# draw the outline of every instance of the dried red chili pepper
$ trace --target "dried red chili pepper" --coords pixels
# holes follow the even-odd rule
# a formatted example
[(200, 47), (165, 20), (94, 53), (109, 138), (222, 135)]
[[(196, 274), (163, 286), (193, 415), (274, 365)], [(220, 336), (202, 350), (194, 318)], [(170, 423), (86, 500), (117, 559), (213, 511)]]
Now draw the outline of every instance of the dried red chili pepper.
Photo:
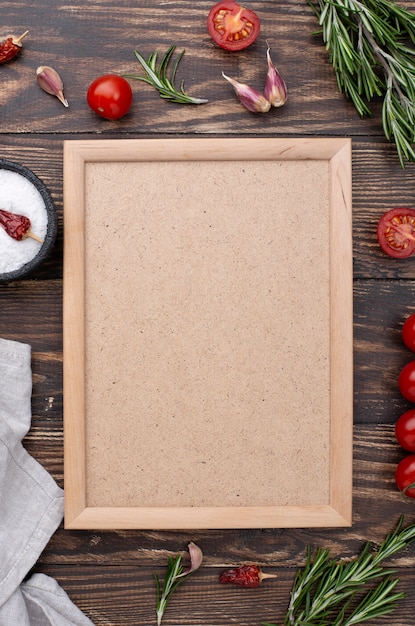
[(30, 231), (31, 226), (31, 222), (29, 218), (23, 215), (15, 214), (0, 208), (0, 226), (2, 226), (8, 235), (14, 239), (20, 241), (28, 237), (31, 237), (40, 243), (44, 243), (39, 238)]
[(22, 43), (23, 38), (27, 35), (29, 31), (27, 29), (21, 36), (17, 38), (12, 36), (3, 41), (0, 45), (0, 63), (4, 63), (9, 61), (15, 57), (20, 51), (22, 47)]
[(276, 578), (276, 575), (263, 573), (261, 569), (256, 565), (244, 565), (237, 568), (225, 570), (219, 577), (219, 582), (224, 584), (229, 583), (235, 584), (244, 587), (254, 588), (259, 586), (263, 579), (268, 578)]

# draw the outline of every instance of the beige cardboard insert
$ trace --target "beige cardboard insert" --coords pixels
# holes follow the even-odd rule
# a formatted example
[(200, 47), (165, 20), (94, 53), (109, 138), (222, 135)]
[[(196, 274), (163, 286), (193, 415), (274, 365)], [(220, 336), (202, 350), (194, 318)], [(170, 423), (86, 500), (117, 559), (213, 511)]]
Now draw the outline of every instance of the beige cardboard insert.
[[(82, 358), (83, 420), (77, 424), (83, 431), (83, 503), (75, 517), (95, 516), (95, 520), (74, 523), (74, 527), (171, 527), (204, 526), (256, 526), (304, 525), (309, 511), (310, 525), (339, 523), (324, 518), (323, 512), (333, 509), (333, 397), (333, 286), (333, 217), (332, 164), (330, 158), (276, 158), (274, 152), (257, 154), (264, 140), (247, 140), (235, 159), (226, 151), (226, 140), (215, 140), (219, 147), (216, 157), (211, 140), (208, 159), (200, 147), (192, 158), (192, 141), (176, 146), (180, 158), (162, 152), (176, 140), (135, 142), (137, 158), (114, 153), (113, 142), (102, 142), (109, 153), (106, 159), (83, 158), (84, 199), (80, 221), (84, 240), (80, 265), (82, 273)], [(76, 456), (69, 428), (65, 432), (65, 469), (69, 490)], [(346, 475), (350, 487), (351, 424), (348, 412), (349, 436), (343, 439)], [(78, 266), (66, 232), (65, 271)], [(350, 266), (342, 268), (344, 284), (350, 297)], [(66, 342), (74, 340), (75, 328), (67, 328)], [(350, 299), (343, 314), (349, 325)], [(71, 418), (70, 403), (65, 410), (65, 421)], [(66, 368), (66, 380), (74, 375)], [(75, 207), (65, 204), (65, 213)], [(350, 329), (343, 335), (350, 341)]]

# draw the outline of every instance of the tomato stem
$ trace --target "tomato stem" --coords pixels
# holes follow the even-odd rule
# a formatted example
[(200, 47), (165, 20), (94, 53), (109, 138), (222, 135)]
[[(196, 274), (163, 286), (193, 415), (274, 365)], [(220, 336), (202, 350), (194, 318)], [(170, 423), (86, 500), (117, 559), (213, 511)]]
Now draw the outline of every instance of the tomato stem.
[(407, 491), (412, 488), (415, 488), (415, 482), (414, 482), (410, 484), (405, 487), (402, 491), (405, 495)]

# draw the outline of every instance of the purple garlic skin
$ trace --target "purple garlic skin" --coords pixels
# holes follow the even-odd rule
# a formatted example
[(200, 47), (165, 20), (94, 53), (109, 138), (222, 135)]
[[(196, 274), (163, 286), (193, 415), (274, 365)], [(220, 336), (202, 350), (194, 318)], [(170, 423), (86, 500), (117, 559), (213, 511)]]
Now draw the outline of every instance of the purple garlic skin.
[(251, 112), (264, 113), (270, 110), (271, 104), (264, 95), (255, 89), (245, 84), (239, 82), (229, 77), (222, 72), (222, 76), (233, 86), (234, 90), (242, 105)]
[(40, 87), (47, 93), (51, 95), (56, 96), (59, 100), (65, 107), (69, 106), (68, 102), (64, 96), (63, 91), (63, 83), (58, 73), (52, 67), (48, 66), (39, 66), (36, 71), (37, 80)]
[(267, 62), (268, 68), (264, 93), (265, 98), (268, 100), (273, 107), (280, 107), (284, 105), (287, 99), (287, 88), (284, 80), (271, 60), (270, 49), (268, 46), (267, 53)]
[(188, 548), (190, 559), (190, 564), (187, 569), (186, 569), (180, 574), (176, 577), (183, 577), (197, 570), (201, 566), (203, 559), (203, 553), (199, 546), (198, 546), (193, 542), (188, 543)]

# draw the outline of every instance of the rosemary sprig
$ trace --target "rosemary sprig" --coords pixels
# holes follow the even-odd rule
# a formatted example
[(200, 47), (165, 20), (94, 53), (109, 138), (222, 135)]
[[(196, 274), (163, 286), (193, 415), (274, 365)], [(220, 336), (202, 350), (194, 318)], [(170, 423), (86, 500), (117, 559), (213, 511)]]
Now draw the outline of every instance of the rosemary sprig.
[[(391, 613), (394, 609), (397, 601), (404, 597), (403, 592), (394, 592), (398, 579), (392, 576), (396, 570), (385, 569), (381, 566), (383, 562), (415, 540), (415, 525), (402, 529), (403, 517), (401, 517), (395, 530), (386, 536), (376, 552), (373, 552), (371, 543), (367, 542), (359, 555), (353, 559), (336, 561), (330, 558), (329, 550), (318, 549), (313, 560), (310, 548), (308, 548), (305, 567), (298, 571), (291, 591), (288, 609), (283, 622), (283, 626), (352, 626)], [(263, 623), (263, 626), (278, 626), (275, 624)], [(372, 588), (367, 588), (367, 583), (372, 583)], [(373, 580), (378, 582), (373, 587)]]
[(134, 54), (146, 73), (146, 76), (134, 74), (125, 74), (125, 78), (135, 79), (150, 84), (159, 91), (160, 97), (176, 103), (187, 104), (203, 104), (209, 102), (205, 99), (195, 98), (188, 95), (184, 89), (184, 81), (181, 82), (180, 88), (175, 87), (175, 79), (178, 66), (185, 52), (185, 49), (178, 55), (174, 61), (169, 78), (167, 73), (168, 67), (172, 59), (176, 46), (171, 45), (158, 63), (158, 51), (154, 51), (146, 60), (136, 49)]
[(182, 568), (182, 555), (177, 555), (173, 557), (169, 556), (163, 584), (155, 572), (153, 575), (156, 585), (157, 597), (157, 606), (156, 610), (157, 618), (157, 626), (161, 625), (163, 616), (170, 598), (173, 593), (181, 583), (185, 580), (195, 571), (200, 567), (203, 559), (203, 554), (200, 548), (191, 541), (188, 546), (190, 558), (190, 566), (186, 569)]
[(360, 116), (371, 115), (370, 102), (374, 97), (383, 97), (382, 114), (382, 126), (387, 139), (395, 143), (400, 164), (403, 168), (406, 161), (415, 161), (415, 50), (413, 46), (415, 42), (415, 14), (400, 6), (393, 0), (306, 0), (318, 18), (322, 37), (337, 79), (338, 90), (350, 98)]
[(157, 574), (153, 575), (155, 580), (157, 592), (157, 624), (160, 626), (169, 598), (175, 589), (184, 579), (179, 577), (183, 570), (181, 563), (182, 557), (179, 554), (175, 557), (169, 557), (164, 580), (163, 585), (161, 583)]

